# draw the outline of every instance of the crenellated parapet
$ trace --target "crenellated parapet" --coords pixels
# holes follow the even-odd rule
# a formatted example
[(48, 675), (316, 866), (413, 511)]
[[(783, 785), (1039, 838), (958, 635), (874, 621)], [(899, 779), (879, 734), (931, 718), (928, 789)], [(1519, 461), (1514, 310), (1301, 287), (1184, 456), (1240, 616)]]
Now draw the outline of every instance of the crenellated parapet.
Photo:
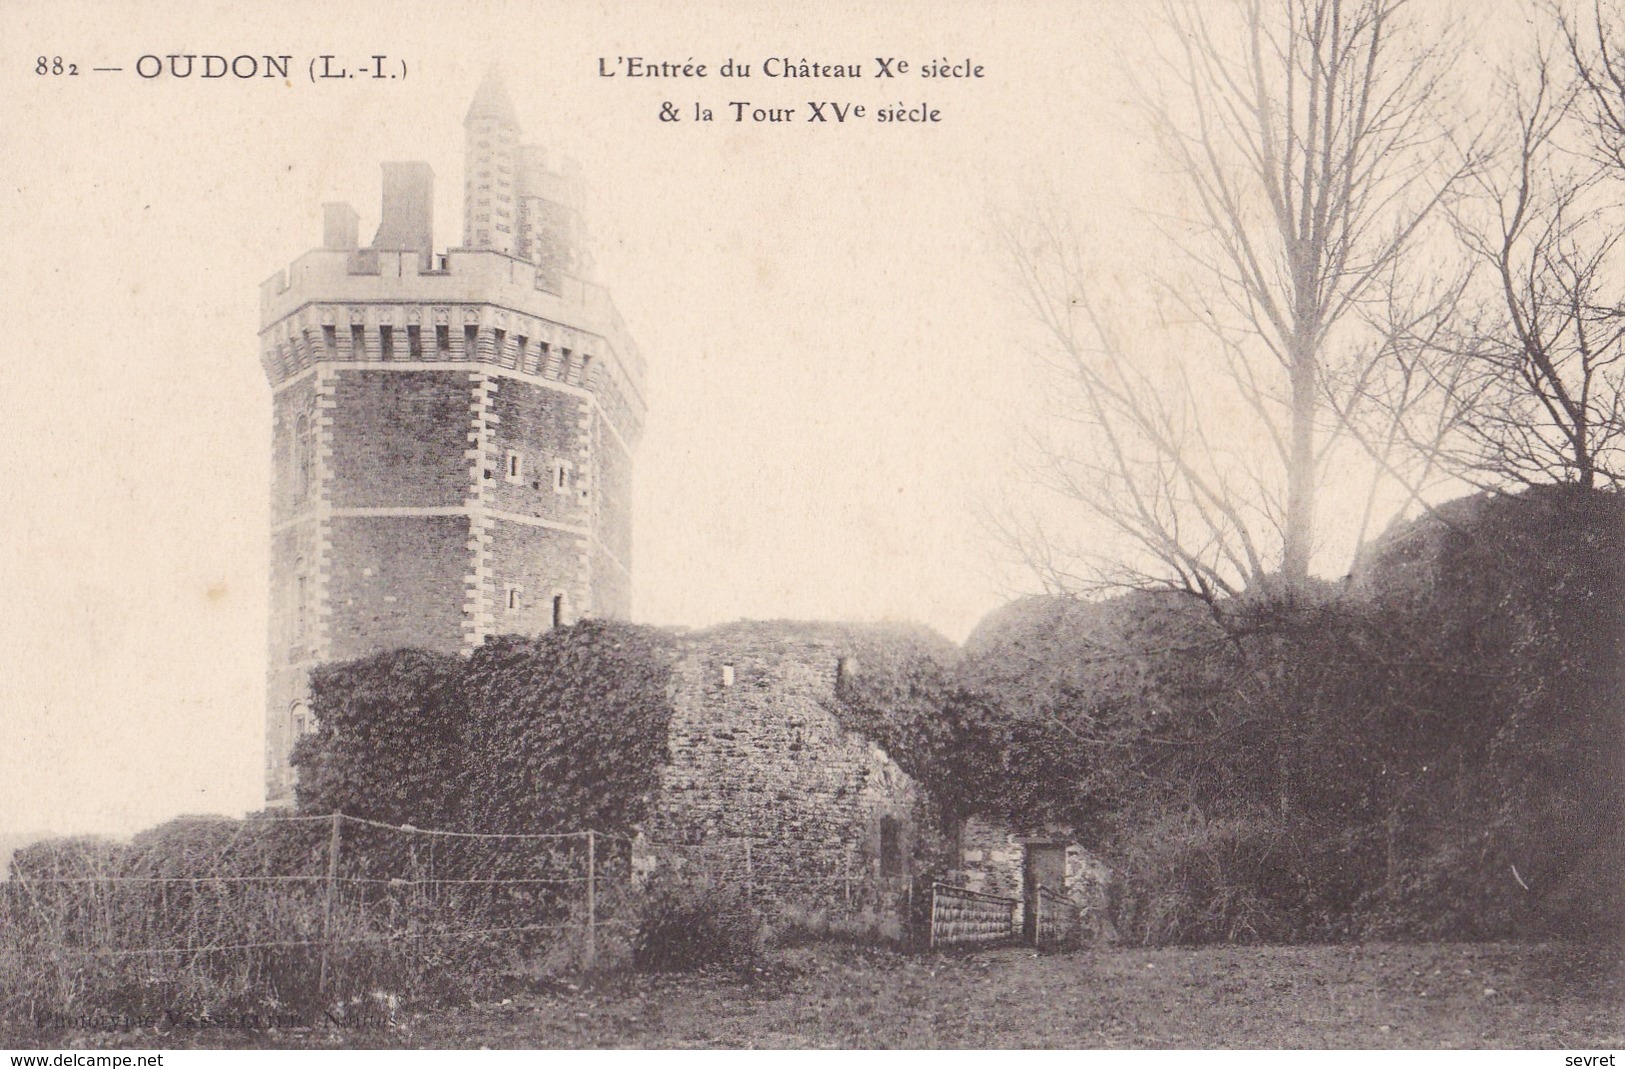
[(325, 249), (309, 252), (261, 284), (261, 361), (271, 386), (278, 388), (319, 364), (483, 364), (524, 377), (591, 393), (628, 447), (635, 446), (643, 426), (643, 359), (602, 287), (575, 278), (564, 278), (555, 293), (535, 265), (495, 251), (453, 250), (436, 258), (434, 269), (423, 271), (417, 251)]

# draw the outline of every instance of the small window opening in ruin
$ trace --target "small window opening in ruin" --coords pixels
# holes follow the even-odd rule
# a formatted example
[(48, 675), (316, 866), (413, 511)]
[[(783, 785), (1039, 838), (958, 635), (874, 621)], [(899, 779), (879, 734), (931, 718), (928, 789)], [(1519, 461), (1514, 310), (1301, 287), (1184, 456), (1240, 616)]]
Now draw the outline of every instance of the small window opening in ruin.
[(904, 875), (901, 826), (900, 821), (893, 817), (882, 817), (879, 826), (879, 857), (880, 875), (885, 878)]
[(394, 328), (390, 325), (381, 325), (379, 329), (380, 345), (380, 355), (383, 360), (390, 360), (394, 358)]
[(493, 329), (493, 343), (496, 356), (499, 361), (503, 361), (505, 356), (505, 345), (506, 331), (502, 329)]
[(408, 350), (410, 358), (419, 360), (422, 356), (422, 347), (421, 328), (417, 325), (408, 325), (407, 330)]
[(527, 370), (529, 338), (519, 334), (516, 338), (516, 354), (515, 367), (522, 371)]
[(465, 356), (471, 359), (476, 355), (479, 337), (479, 326), (474, 324), (465, 325)]
[(323, 325), (322, 330), (324, 348), (328, 356), (333, 356), (336, 352), (337, 343), (336, 326), (332, 325)]
[(553, 487), (555, 492), (562, 493), (568, 489), (569, 466), (567, 461), (555, 461), (554, 470)]
[(509, 449), (506, 455), (506, 479), (511, 482), (520, 482), (523, 478), (523, 458), (521, 453)]
[(436, 347), (439, 354), (443, 355), (448, 353), (450, 348), (449, 337), (449, 326), (444, 324), (440, 324), (436, 326)]
[(494, 471), (488, 467), (483, 469), (482, 477), (484, 481), (489, 482), (494, 481)]
[(516, 586), (510, 585), (506, 587), (505, 596), (506, 608), (511, 611), (518, 610), (521, 606), (521, 590)]
[(735, 669), (732, 664), (722, 666), (721, 673), (722, 685), (725, 687), (730, 687), (734, 684), (735, 678)]
[(365, 336), (365, 326), (358, 324), (352, 324), (350, 331), (351, 337), (351, 346), (352, 354), (358, 357), (365, 357), (367, 350)]
[(552, 627), (556, 629), (563, 625), (564, 611), (564, 594), (554, 594), (552, 601)]

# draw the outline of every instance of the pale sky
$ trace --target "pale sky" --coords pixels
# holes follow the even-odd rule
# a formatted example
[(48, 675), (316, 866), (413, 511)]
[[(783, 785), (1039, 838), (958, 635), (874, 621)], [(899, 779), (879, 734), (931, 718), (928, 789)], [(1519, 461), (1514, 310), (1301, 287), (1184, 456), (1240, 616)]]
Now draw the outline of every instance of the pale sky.
[[(239, 813), (260, 806), (268, 537), (270, 391), (257, 360), (258, 283), (320, 241), (321, 203), (344, 199), (359, 209), (364, 241), (376, 226), (381, 161), (427, 159), (437, 173), (437, 244), (460, 242), (462, 117), (484, 68), (499, 62), (528, 139), (581, 164), (597, 280), (608, 287), (649, 363), (647, 431), (635, 463), (634, 618), (696, 627), (739, 617), (921, 620), (957, 641), (1021, 584), (994, 567), (972, 515), (977, 501), (1010, 485), (1010, 457), (1035, 394), (1025, 354), (1028, 331), (993, 224), (1045, 190), (1074, 212), (1109, 271), (1102, 286), (1133, 290), (1146, 245), (1133, 205), (1157, 179), (1123, 77), (1143, 48), (1130, 5), (1096, 2), (673, 5), (661, 3), (282, 3), (262, 16), (199, 0), (138, 7), (11, 0), (4, 48), (7, 252), (0, 260), (8, 357), (0, 368), (5, 448), (4, 673), (0, 680), (0, 831), (130, 832), (183, 812)], [(138, 58), (172, 53), (293, 55), (292, 80), (139, 78)], [(899, 79), (795, 81), (762, 77), (765, 58), (863, 64), (898, 56), (915, 68)], [(939, 108), (939, 124), (805, 123), (808, 99), (886, 106)], [(310, 83), (307, 64), (325, 52), (354, 67), (378, 52), (407, 63), (405, 79)], [(601, 79), (599, 58), (709, 63), (707, 79)], [(734, 123), (730, 101), (797, 109), (789, 124)], [(980, 63), (983, 79), (919, 79), (921, 63)], [(80, 65), (76, 77), (34, 74), (41, 55)], [(751, 79), (722, 79), (714, 70), (726, 59), (752, 64)], [(692, 121), (694, 103), (713, 108), (714, 123)], [(669, 100), (683, 121), (657, 120)]]

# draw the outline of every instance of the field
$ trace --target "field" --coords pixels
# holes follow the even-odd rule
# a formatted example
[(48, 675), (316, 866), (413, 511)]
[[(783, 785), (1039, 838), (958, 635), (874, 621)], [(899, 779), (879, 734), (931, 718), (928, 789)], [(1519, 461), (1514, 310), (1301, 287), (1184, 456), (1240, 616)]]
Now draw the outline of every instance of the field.
[(205, 1030), (141, 1036), (112, 1031), (12, 1038), (42, 1045), (374, 1047), (958, 1047), (1617, 1048), (1625, 1045), (1625, 956), (1618, 950), (1500, 944), (1373, 945), (1175, 949), (1101, 949), (1043, 956), (1013, 948), (962, 956), (910, 955), (832, 945), (792, 948), (748, 973), (618, 977), (583, 986), (516, 982), (510, 996), (466, 1006), (371, 1015), (352, 1028), (318, 1027), (263, 1031)]

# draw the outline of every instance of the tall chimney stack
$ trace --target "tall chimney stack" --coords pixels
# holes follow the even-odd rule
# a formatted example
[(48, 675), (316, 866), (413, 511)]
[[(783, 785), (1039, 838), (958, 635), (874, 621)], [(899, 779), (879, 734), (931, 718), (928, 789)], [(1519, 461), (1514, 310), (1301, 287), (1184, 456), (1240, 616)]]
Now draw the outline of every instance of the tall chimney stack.
[(378, 250), (419, 252), (425, 260), (431, 255), (433, 247), (433, 171), (426, 162), (389, 162), (382, 165), (382, 207), (380, 225), (371, 246)]

